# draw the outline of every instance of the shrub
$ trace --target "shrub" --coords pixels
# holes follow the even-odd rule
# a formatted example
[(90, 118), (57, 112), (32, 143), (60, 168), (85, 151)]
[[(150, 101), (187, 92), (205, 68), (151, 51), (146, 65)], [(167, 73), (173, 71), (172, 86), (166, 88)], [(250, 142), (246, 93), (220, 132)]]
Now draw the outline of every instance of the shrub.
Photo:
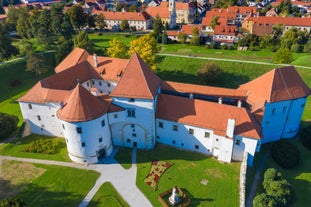
[(28, 145), (26, 146), (24, 150), (27, 152), (37, 153), (50, 154), (55, 154), (56, 152), (57, 146), (49, 139), (41, 139), (33, 141)]
[(25, 128), (26, 123), (24, 122), (26, 121), (24, 121), (21, 126), (18, 132), (18, 133), (17, 137), (22, 138)]
[(277, 207), (278, 205), (278, 204), (276, 200), (273, 196), (268, 195), (265, 193), (263, 193), (258, 195), (254, 198), (253, 203), (253, 207), (268, 207), (266, 206), (273, 207)]
[(197, 72), (198, 76), (203, 82), (208, 83), (208, 82), (213, 81), (219, 76), (222, 71), (221, 70), (215, 63), (216, 62), (208, 62), (210, 63), (203, 64), (203, 65), (199, 71)]
[(304, 128), (302, 131), (300, 136), (301, 140), (302, 143), (304, 147), (309, 148), (307, 149), (311, 150), (311, 126), (307, 126), (309, 127)]
[(16, 128), (19, 120), (18, 119), (16, 116), (3, 113), (0, 112), (0, 139), (4, 138), (10, 135)]
[(0, 200), (0, 207), (25, 207), (26, 205), (24, 201), (19, 199), (13, 198), (5, 198), (7, 199)]
[(293, 144), (287, 141), (281, 140), (282, 141), (275, 142), (272, 146), (271, 151), (271, 155), (272, 157), (275, 161), (277, 163), (282, 167), (288, 169), (288, 168), (292, 168), (298, 165), (300, 158), (300, 154), (298, 148)]
[(273, 57), (273, 62), (276, 63), (288, 63), (292, 62), (293, 58), (291, 51), (287, 48), (280, 48), (280, 49), (276, 51)]

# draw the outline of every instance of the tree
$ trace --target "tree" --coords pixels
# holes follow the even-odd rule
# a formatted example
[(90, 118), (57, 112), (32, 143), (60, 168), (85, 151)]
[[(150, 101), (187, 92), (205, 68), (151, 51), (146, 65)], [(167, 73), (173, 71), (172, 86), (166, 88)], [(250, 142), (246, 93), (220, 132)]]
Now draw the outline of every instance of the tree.
[(258, 195), (254, 198), (253, 203), (253, 207), (278, 207), (278, 204), (274, 197), (266, 194), (267, 193), (263, 193)]
[(133, 4), (129, 7), (129, 11), (132, 12), (136, 12), (137, 10), (137, 5), (135, 4)]
[(303, 52), (311, 54), (311, 39), (309, 39), (307, 43), (306, 43), (304, 47)]
[(85, 49), (86, 50), (90, 53), (93, 53), (93, 42), (89, 40), (88, 35), (85, 31), (80, 31), (82, 32), (79, 32), (77, 36), (75, 36), (73, 40), (74, 44), (74, 48), (78, 47), (81, 48)]
[(12, 43), (11, 39), (7, 36), (7, 32), (8, 30), (6, 25), (0, 22), (0, 61), (2, 61), (5, 59), (9, 59), (12, 55), (16, 55), (18, 52), (17, 48), (16, 47), (12, 45)]
[(5, 11), (2, 5), (0, 5), (0, 14), (5, 14)]
[(190, 44), (193, 45), (198, 45), (200, 44), (200, 40), (199, 31), (197, 27), (194, 27), (192, 30), (192, 37), (190, 41)]
[(73, 47), (73, 41), (70, 39), (66, 40), (65, 38), (60, 44), (58, 48), (57, 49), (55, 56), (56, 63), (59, 63), (72, 51)]
[(281, 46), (284, 47), (291, 49), (293, 45), (298, 44), (299, 44), (303, 45), (307, 43), (309, 35), (308, 34), (306, 31), (302, 31), (297, 29), (293, 27), (291, 28), (285, 32), (285, 33), (281, 38)]
[(276, 63), (280, 64), (281, 63), (288, 63), (292, 62), (293, 59), (291, 51), (287, 48), (280, 48), (280, 49), (276, 51), (273, 57), (273, 62)]
[(63, 18), (63, 20), (61, 24), (61, 32), (62, 36), (66, 38), (66, 39), (70, 39), (75, 32), (74, 31), (73, 27), (71, 23), (70, 18), (66, 13)]
[(5, 138), (11, 134), (17, 128), (18, 120), (19, 122), (18, 117), (17, 117), (13, 115), (2, 113), (0, 111), (0, 139)]
[(14, 198), (5, 198), (7, 199), (0, 200), (0, 207), (25, 207), (27, 206), (25, 202), (22, 200)]
[(97, 15), (95, 19), (95, 23), (97, 27), (101, 30), (107, 26), (107, 24), (106, 24), (104, 15), (101, 13), (102, 14)]
[(283, 33), (284, 29), (284, 25), (282, 24), (274, 24), (272, 27), (272, 36), (275, 43), (277, 43), (280, 39)]
[(186, 41), (188, 37), (187, 35), (181, 32), (178, 33), (178, 37), (177, 37), (179, 42), (183, 43), (183, 45)]
[(156, 52), (158, 51), (156, 39), (152, 33), (139, 37), (138, 39), (134, 40), (130, 43), (130, 48), (128, 53), (130, 56), (132, 55), (135, 50), (145, 62), (154, 70), (156, 69), (155, 56)]
[(120, 30), (123, 30), (121, 31), (125, 30), (129, 30), (130, 26), (129, 27), (129, 22), (128, 21), (124, 19), (124, 21), (123, 19), (120, 25)]
[(36, 8), (31, 11), (32, 13), (32, 15), (30, 15), (29, 20), (30, 30), (28, 32), (28, 36), (31, 37), (37, 37), (39, 28), (40, 28), (40, 25), (38, 21), (40, 15), (40, 11)]
[(37, 42), (40, 44), (45, 44), (47, 47), (51, 42), (51, 36), (47, 30), (45, 29), (47, 28), (41, 27), (40, 27), (38, 31), (37, 39), (38, 37)]
[(75, 4), (77, 5), (75, 5), (68, 9), (66, 13), (69, 15), (72, 26), (76, 29), (79, 29), (86, 24), (86, 16), (84, 14), (83, 8), (79, 5)]
[(277, 163), (282, 167), (287, 169), (296, 167), (299, 163), (300, 159), (300, 155), (299, 150), (295, 145), (290, 142), (282, 140), (274, 143), (273, 144), (271, 148), (271, 156), (274, 160)]
[(168, 42), (168, 38), (166, 30), (165, 29), (162, 35), (162, 44), (167, 44)]
[(121, 42), (120, 42), (115, 38), (113, 38), (109, 43), (110, 47), (109, 47), (107, 52), (109, 56), (109, 57), (122, 58), (126, 58), (128, 57), (127, 53), (127, 49), (125, 44)]
[(160, 18), (160, 17), (157, 16), (153, 22), (153, 32), (155, 37), (157, 41), (158, 42), (159, 42), (163, 32), (164, 28), (164, 27)]
[(216, 25), (218, 25), (218, 22), (219, 16), (213, 16), (213, 17), (210, 23), (210, 27), (214, 30)]
[(41, 77), (42, 74), (48, 71), (48, 69), (46, 65), (45, 66), (45, 61), (42, 55), (36, 54), (33, 50), (29, 50), (27, 54), (26, 65), (26, 71), (36, 72), (35, 73), (36, 75), (40, 77)]
[(29, 33), (30, 27), (29, 20), (30, 16), (27, 10), (23, 9), (20, 9), (20, 13), (17, 21), (16, 28), (17, 33), (23, 38), (26, 39), (30, 38), (29, 37)]
[(95, 21), (95, 17), (92, 15), (86, 15), (87, 23), (89, 28), (95, 28), (96, 26)]
[(204, 83), (208, 83), (213, 81), (220, 75), (222, 71), (221, 70), (215, 63), (216, 62), (208, 62), (210, 63), (203, 64), (201, 68), (200, 69), (197, 74), (198, 76)]
[(64, 5), (62, 4), (52, 4), (50, 8), (50, 16), (51, 20), (50, 23), (51, 29), (55, 35), (61, 35), (61, 26), (63, 19), (64, 15), (62, 11), (63, 11)]
[(9, 5), (8, 8), (6, 23), (7, 23), (10, 31), (16, 30), (17, 21), (19, 17), (19, 13), (21, 6), (19, 9), (14, 7), (13, 5)]

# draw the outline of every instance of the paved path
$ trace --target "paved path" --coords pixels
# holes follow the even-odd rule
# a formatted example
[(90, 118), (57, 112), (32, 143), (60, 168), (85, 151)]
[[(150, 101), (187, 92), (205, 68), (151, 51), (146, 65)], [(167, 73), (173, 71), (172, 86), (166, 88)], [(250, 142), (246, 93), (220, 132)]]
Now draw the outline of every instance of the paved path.
[(100, 173), (100, 176), (93, 187), (82, 201), (78, 207), (83, 207), (87, 206), (102, 184), (106, 182), (110, 182), (115, 188), (118, 192), (129, 205), (135, 207), (140, 206), (149, 207), (153, 207), (149, 201), (139, 189), (137, 188), (136, 183), (137, 166), (136, 165), (136, 148), (134, 148), (132, 155), (132, 167), (127, 170), (122, 167), (113, 157), (117, 152), (117, 150), (114, 150), (113, 155), (109, 157), (105, 158), (101, 164), (96, 164), (84, 165), (76, 163), (70, 162), (64, 162), (48, 160), (43, 160), (28, 158), (20, 158), (16, 157), (4, 156), (0, 155), (0, 164), (3, 159), (11, 160), (15, 160), (24, 162), (28, 162), (44, 164), (61, 166), (70, 167), (88, 170), (94, 170)]
[[(213, 60), (219, 61), (232, 62), (250, 63), (253, 64), (269, 65), (282, 66), (291, 66), (290, 64), (277, 64), (265, 62), (251, 61), (235, 59), (217, 58), (212, 58), (199, 56), (189, 55), (183, 55), (171, 54), (163, 53), (159, 53), (156, 55), (163, 56), (171, 56), (175, 57), (190, 58), (200, 59)], [(311, 69), (311, 67), (295, 65), (292, 65), (292, 66), (307, 69)]]
[(256, 173), (254, 181), (252, 185), (252, 186), (251, 190), (247, 199), (246, 206), (247, 207), (252, 207), (253, 201), (255, 194), (257, 186), (261, 176), (261, 172), (264, 166), (266, 160), (269, 155), (270, 152), (268, 151), (263, 157), (260, 163), (260, 165), (257, 170)]

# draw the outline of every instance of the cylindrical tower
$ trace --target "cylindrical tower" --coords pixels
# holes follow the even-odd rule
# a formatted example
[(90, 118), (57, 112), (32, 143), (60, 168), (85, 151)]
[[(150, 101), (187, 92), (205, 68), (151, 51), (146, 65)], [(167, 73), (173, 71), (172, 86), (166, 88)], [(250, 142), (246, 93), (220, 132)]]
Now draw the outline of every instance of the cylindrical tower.
[(65, 135), (68, 152), (70, 159), (79, 163), (97, 163), (99, 159), (110, 155), (113, 150), (107, 114), (108, 109), (108, 105), (103, 101), (94, 96), (81, 85), (77, 85), (62, 108), (58, 110), (57, 115), (61, 122), (64, 135)]

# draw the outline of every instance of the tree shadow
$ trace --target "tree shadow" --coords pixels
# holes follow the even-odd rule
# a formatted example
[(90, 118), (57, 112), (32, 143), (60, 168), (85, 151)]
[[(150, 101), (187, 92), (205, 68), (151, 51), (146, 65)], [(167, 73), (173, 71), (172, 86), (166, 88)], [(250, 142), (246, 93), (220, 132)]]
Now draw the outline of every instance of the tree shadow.
[(216, 199), (210, 198), (201, 198), (195, 197), (185, 188), (181, 188), (181, 189), (188, 197), (191, 201), (191, 202), (190, 206), (195, 207), (193, 206), (198, 206), (200, 205), (202, 201), (206, 201), (211, 202), (215, 200)]
[(166, 70), (157, 70), (156, 73), (162, 80), (170, 81), (187, 83), (198, 84), (202, 84), (201, 80), (195, 75), (187, 73), (184, 73), (183, 70), (168, 71)]

